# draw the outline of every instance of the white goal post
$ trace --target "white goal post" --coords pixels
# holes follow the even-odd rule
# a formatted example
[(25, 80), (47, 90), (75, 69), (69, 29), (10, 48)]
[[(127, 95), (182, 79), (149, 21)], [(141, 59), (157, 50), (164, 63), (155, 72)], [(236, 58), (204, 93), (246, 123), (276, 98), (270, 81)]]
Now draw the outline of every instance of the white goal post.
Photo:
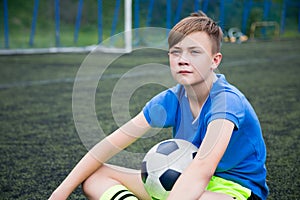
[(132, 0), (125, 0), (125, 16), (124, 20), (125, 32), (125, 51), (127, 52), (131, 52), (132, 50)]

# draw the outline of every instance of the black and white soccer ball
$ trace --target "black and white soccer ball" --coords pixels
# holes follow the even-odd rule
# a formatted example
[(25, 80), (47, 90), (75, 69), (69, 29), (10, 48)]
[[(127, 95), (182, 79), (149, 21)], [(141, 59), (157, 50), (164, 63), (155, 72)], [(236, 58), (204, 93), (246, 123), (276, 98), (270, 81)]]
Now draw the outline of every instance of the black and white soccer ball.
[(141, 175), (144, 186), (146, 190), (153, 200), (161, 200), (166, 199), (173, 186), (178, 178), (185, 169), (193, 160), (198, 150), (196, 146), (189, 142), (185, 140), (177, 139), (170, 139), (161, 142), (152, 147), (149, 151), (145, 156), (143, 160), (142, 165)]

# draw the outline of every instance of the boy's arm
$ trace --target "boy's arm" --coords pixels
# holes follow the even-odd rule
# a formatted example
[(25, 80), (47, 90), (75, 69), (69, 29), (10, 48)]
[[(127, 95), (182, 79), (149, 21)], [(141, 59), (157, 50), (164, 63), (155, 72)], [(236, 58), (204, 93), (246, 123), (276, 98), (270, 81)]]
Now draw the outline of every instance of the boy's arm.
[(52, 194), (50, 198), (51, 200), (58, 199), (66, 199), (71, 194), (73, 190), (95, 171), (105, 162), (110, 158), (135, 141), (145, 133), (150, 127), (144, 116), (142, 112), (135, 117), (127, 123), (115, 131), (93, 147), (80, 161), (56, 190)]
[(199, 199), (205, 190), (212, 176), (228, 145), (234, 128), (234, 124), (230, 121), (223, 119), (218, 119), (211, 122), (208, 126), (207, 130), (206, 135), (200, 147), (194, 160), (178, 179), (169, 195), (168, 200), (181, 199), (190, 199), (192, 200)]

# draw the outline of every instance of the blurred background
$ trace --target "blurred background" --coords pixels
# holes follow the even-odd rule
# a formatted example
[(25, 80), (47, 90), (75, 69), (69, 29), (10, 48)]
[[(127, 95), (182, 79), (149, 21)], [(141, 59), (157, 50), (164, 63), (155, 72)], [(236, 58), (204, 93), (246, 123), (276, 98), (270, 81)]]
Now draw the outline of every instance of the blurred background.
[[(124, 28), (125, 0), (115, 0), (111, 1), (93, 0), (86, 1), (80, 0), (0, 0), (0, 49), (31, 48), (65, 47), (72, 46), (84, 46), (98, 44), (110, 37), (125, 30)], [(154, 0), (135, 0), (127, 2), (131, 2), (131, 16), (132, 28), (149, 27), (159, 27), (169, 29), (182, 18), (197, 10), (202, 10), (218, 22), (226, 34), (231, 28), (235, 28), (244, 34), (249, 38), (252, 31), (252, 38), (263, 39), (268, 39), (276, 37), (284, 38), (299, 37), (300, 29), (300, 2), (297, 0), (184, 0), (166, 0), (162, 1)], [(133, 45), (139, 45), (139, 34), (135, 33)], [(265, 24), (256, 24), (255, 30), (251, 30), (251, 25), (257, 22)]]

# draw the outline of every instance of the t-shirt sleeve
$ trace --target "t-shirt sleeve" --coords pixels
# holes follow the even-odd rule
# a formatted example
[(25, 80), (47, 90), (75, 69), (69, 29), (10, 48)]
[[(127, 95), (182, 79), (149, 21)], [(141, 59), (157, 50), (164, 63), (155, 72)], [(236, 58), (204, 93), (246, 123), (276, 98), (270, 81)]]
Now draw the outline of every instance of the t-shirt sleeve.
[(177, 97), (170, 89), (165, 91), (164, 91), (154, 97), (144, 106), (143, 111), (145, 117), (147, 121), (150, 125), (152, 127), (159, 127), (157, 128), (169, 127), (174, 126), (175, 122), (175, 116), (177, 111), (178, 103)]
[(239, 129), (240, 125), (242, 122), (244, 118), (245, 114), (244, 105), (241, 97), (234, 93), (230, 92), (224, 92), (222, 93), (217, 95), (211, 105), (211, 111), (208, 123), (216, 119), (226, 119), (234, 123), (236, 129)]

